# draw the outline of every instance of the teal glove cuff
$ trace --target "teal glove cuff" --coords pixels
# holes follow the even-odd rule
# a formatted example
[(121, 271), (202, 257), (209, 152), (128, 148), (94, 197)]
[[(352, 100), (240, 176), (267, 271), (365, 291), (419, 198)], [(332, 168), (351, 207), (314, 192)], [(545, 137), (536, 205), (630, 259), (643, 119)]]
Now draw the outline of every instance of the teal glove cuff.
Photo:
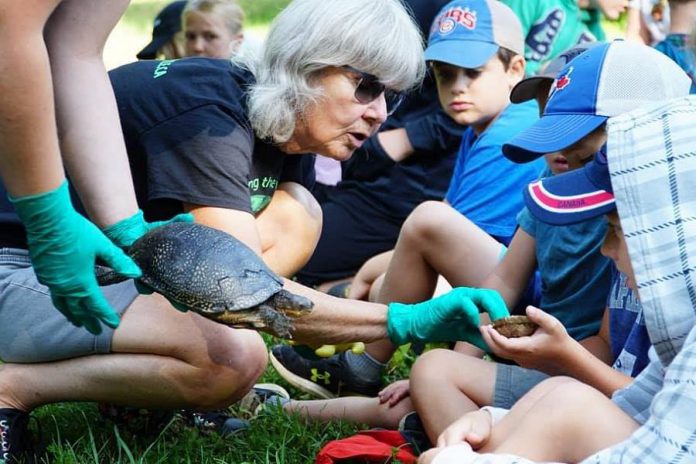
[(410, 305), (394, 302), (387, 305), (387, 333), (390, 340), (397, 346), (403, 345), (411, 341), (410, 334), (411, 330), (410, 323), (409, 314), (412, 310)]
[(122, 248), (128, 248), (139, 238), (153, 228), (172, 222), (193, 222), (194, 217), (190, 214), (180, 214), (168, 221), (153, 222), (149, 223), (145, 221), (143, 211), (139, 210), (137, 213), (108, 227), (103, 230), (104, 234), (117, 245)]

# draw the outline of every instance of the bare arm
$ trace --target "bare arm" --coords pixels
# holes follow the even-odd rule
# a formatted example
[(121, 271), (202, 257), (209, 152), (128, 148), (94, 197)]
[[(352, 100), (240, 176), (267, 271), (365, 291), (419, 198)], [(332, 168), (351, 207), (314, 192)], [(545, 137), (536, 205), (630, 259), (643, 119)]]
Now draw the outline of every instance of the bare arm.
[(333, 344), (360, 341), (367, 342), (387, 339), (387, 306), (380, 304), (334, 297), (301, 285), (286, 278), (284, 288), (291, 292), (307, 297), (314, 303), (314, 308), (311, 314), (294, 320), (295, 329), (294, 334), (297, 340), (311, 344)]
[(45, 1), (32, 0), (24, 2), (0, 2), (0, 137), (2, 152), (0, 159), (0, 169), (6, 189), (14, 197), (36, 194), (56, 189), (64, 180), (63, 170), (55, 127), (54, 101), (49, 61), (43, 37), (43, 27), (48, 17), (57, 4), (59, 0)]
[(509, 309), (516, 305), (525, 289), (536, 265), (536, 258), (535, 254), (536, 246), (535, 239), (520, 228), (518, 228), (504, 257), (482, 283), (481, 287), (497, 290), (503, 297)]
[(190, 204), (184, 203), (184, 210), (194, 215), (195, 222), (224, 231), (235, 237), (253, 250), (256, 254), (261, 255), (261, 243), (256, 226), (256, 219), (249, 213), (236, 210), (199, 205)]
[(377, 133), (377, 137), (384, 150), (391, 159), (395, 162), (400, 162), (412, 155), (414, 151), (414, 147), (412, 146), (405, 129), (400, 128)]
[[(103, 47), (109, 34), (128, 5), (129, 0), (63, 0), (48, 21), (45, 31), (45, 38), (49, 53), (55, 93), (57, 121), (64, 163), (91, 219), (100, 227), (106, 227), (134, 214), (138, 210), (114, 95), (102, 59)], [(35, 128), (30, 126), (34, 133), (40, 132)]]

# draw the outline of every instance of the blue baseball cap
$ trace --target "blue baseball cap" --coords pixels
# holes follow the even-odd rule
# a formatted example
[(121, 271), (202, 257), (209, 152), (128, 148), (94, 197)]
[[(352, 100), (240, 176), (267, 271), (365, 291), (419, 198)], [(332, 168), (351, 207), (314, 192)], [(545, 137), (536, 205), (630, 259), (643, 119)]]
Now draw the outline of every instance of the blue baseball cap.
[(538, 92), (543, 85), (550, 86), (553, 82), (561, 70), (572, 60), (589, 49), (599, 44), (598, 42), (585, 42), (567, 50), (546, 64), (536, 75), (528, 77), (519, 82), (513, 88), (510, 95), (510, 101), (513, 103), (522, 103), (536, 98)]
[(510, 8), (497, 0), (456, 0), (449, 3), (442, 8), (432, 24), (425, 54), (426, 61), (438, 61), (464, 68), (472, 69), (481, 67), (493, 57), (500, 47), (508, 49), (520, 55), (524, 56), (524, 38), (520, 21)]
[(609, 213), (615, 209), (615, 201), (611, 184), (606, 155), (606, 144), (596, 153), (594, 159), (583, 167), (566, 173), (550, 177), (531, 183), (524, 191), (524, 201), (531, 214), (541, 221), (553, 225), (567, 225), (581, 222), (600, 215)]
[(691, 82), (685, 72), (672, 60), (651, 47), (633, 42), (615, 41), (598, 45), (581, 54), (565, 65), (555, 78), (543, 116), (531, 126), (503, 146), (503, 155), (515, 162), (527, 162), (545, 154), (559, 151), (572, 145), (606, 122), (608, 118), (648, 105), (679, 97), (688, 95)]

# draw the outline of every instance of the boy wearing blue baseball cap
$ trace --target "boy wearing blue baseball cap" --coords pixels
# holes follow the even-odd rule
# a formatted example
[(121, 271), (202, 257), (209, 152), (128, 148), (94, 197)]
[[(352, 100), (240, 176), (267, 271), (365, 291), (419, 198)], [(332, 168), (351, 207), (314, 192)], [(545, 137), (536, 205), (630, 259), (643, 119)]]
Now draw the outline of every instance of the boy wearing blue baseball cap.
[[(414, 229), (443, 231), (445, 241), (455, 239), (450, 245), (438, 244), (439, 249), (451, 253), (447, 258), (459, 275), (451, 280), (453, 284), (478, 285), (499, 259), (516, 228), (515, 217), (522, 208), (521, 188), (537, 177), (544, 165), (543, 159), (523, 166), (512, 163), (503, 156), (501, 149), (503, 143), (538, 119), (538, 106), (533, 102), (511, 106), (509, 98), (512, 89), (524, 76), (525, 68), (523, 36), (519, 20), (507, 6), (495, 0), (454, 0), (442, 8), (432, 25), (425, 59), (430, 63), (437, 84), (440, 103), (450, 117), (459, 124), (469, 126), (463, 137), (454, 172), (446, 197), (446, 202), (427, 202), (417, 207), (406, 220), (397, 243), (391, 268), (408, 271), (394, 283), (387, 279), (380, 298), (392, 301), (421, 301), (431, 297), (434, 287), (434, 271), (428, 260), (429, 247), (436, 241), (423, 240)], [(271, 353), (271, 361), (282, 377), (295, 386), (315, 396), (331, 398), (347, 391), (373, 397), (380, 391), (382, 370), (397, 348), (389, 342), (370, 344), (364, 354), (343, 353), (328, 359), (310, 360), (303, 358), (291, 346), (275, 346)], [(457, 228), (476, 235), (474, 247), (458, 247), (458, 236), (449, 232)], [(462, 265), (458, 253), (468, 254), (472, 266)], [(476, 332), (474, 342), (481, 344)]]
[[(690, 82), (687, 76), (672, 62), (646, 46), (622, 42), (615, 42), (594, 47), (566, 65), (557, 76), (544, 116), (536, 124), (505, 146), (506, 153), (523, 160), (540, 156), (544, 150), (567, 150), (567, 144), (576, 145), (592, 140), (600, 144), (607, 138), (603, 125), (611, 116), (667, 99), (688, 94)], [(523, 366), (535, 367), (553, 374), (566, 374), (590, 385), (608, 396), (631, 382), (630, 375), (638, 374), (648, 363), (649, 340), (640, 308), (612, 307), (611, 300), (594, 350), (586, 350), (570, 340), (559, 325), (537, 308), (528, 308), (527, 315), (542, 327), (533, 336), (517, 339), (507, 339), (488, 327), (482, 328), (482, 336), (495, 353), (514, 360)], [(615, 208), (605, 153), (604, 148), (583, 169), (531, 183), (524, 193), (527, 207), (534, 216), (547, 223), (570, 225), (593, 220)], [(492, 416), (477, 411), (455, 423), (442, 433), (441, 442), (449, 445), (458, 438), (468, 442), (475, 448), (485, 449)], [(606, 251), (607, 247), (615, 245), (617, 221), (611, 221), (603, 252), (614, 260), (621, 275), (612, 288), (612, 298), (616, 292), (626, 294), (629, 288), (635, 288), (631, 267), (626, 260)], [(474, 422), (488, 431), (474, 438), (464, 438), (465, 430)], [(550, 381), (530, 392), (530, 399), (556, 386)], [(636, 79), (623, 79), (643, 68), (642, 78), (649, 87), (641, 86)], [(544, 138), (532, 137), (528, 133), (543, 134), (540, 126), (552, 132)], [(571, 81), (569, 76), (583, 76), (590, 82)], [(649, 152), (651, 136), (647, 135), (641, 139)], [(566, 459), (576, 463), (577, 457), (546, 457), (542, 459)], [(567, 126), (565, 138), (556, 132)], [(609, 368), (608, 362), (614, 362), (613, 369)], [(525, 456), (539, 456), (520, 452)], [(643, 200), (649, 201), (649, 193)]]
[[(566, 224), (605, 214), (610, 229), (604, 242), (603, 251), (628, 278), (631, 286), (639, 292), (651, 345), (650, 365), (630, 385), (616, 392), (610, 399), (588, 386), (569, 379), (550, 379), (539, 385), (513, 407), (508, 415), (498, 414), (499, 425), (492, 426), (486, 412), (469, 413), (452, 426), (442, 438), (440, 446), (423, 457), (423, 461), (432, 464), (463, 462), (472, 464), (525, 463), (543, 461), (578, 462), (595, 464), (639, 462), (643, 464), (693, 462), (696, 450), (693, 438), (696, 427), (693, 405), (696, 400), (696, 386), (693, 381), (696, 370), (696, 311), (693, 263), (696, 258), (696, 228), (692, 222), (696, 212), (696, 157), (693, 150), (693, 128), (696, 123), (696, 97), (685, 97), (611, 118), (608, 123), (608, 153), (600, 155), (583, 170), (559, 176), (542, 185), (557, 200), (556, 205), (532, 195), (527, 198), (538, 205), (535, 211), (539, 218), (553, 224)], [(474, 453), (466, 437), (472, 430), (485, 444)], [(584, 208), (579, 207), (576, 198), (586, 202)]]

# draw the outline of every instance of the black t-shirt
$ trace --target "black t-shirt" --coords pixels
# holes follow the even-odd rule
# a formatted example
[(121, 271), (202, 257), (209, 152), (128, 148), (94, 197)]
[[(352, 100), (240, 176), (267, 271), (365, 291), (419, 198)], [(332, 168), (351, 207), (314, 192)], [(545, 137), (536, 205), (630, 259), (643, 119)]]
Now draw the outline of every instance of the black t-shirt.
[[(116, 97), (138, 203), (149, 220), (165, 219), (183, 211), (183, 203), (233, 209), (257, 214), (266, 206), (280, 181), (296, 181), (310, 188), (314, 182), (313, 155), (286, 155), (273, 146), (255, 138), (246, 113), (246, 88), (254, 78), (249, 72), (233, 65), (229, 61), (203, 58), (190, 58), (181, 60), (141, 61), (122, 66), (109, 73)], [(9, 202), (4, 199), (0, 204), (0, 246), (26, 246), (22, 230)]]

